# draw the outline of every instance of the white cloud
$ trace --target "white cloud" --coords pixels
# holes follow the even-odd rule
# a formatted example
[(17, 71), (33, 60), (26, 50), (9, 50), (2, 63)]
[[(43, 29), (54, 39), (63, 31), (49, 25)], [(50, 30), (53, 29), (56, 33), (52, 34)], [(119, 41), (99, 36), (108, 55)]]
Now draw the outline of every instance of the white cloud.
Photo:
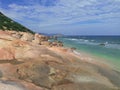
[(16, 11), (24, 9), (28, 9), (28, 7), (27, 6), (23, 6), (14, 4), (11, 4), (7, 6), (13, 10), (17, 10)]
[(29, 23), (35, 24), (30, 26), (32, 26), (40, 27), (51, 26), (65, 24), (71, 24), (85, 21), (92, 20), (96, 20), (101, 21), (104, 23), (119, 23), (120, 15), (120, 3), (117, 1), (120, 1), (120, 0), (100, 0), (102, 1), (94, 0), (58, 0), (58, 2), (56, 2), (56, 5), (50, 6), (50, 7), (42, 5), (37, 2), (40, 0), (30, 0), (32, 1), (27, 4), (23, 5), (16, 4), (18, 3), (13, 3), (8, 5), (9, 9), (7, 9), (1, 8), (0, 10), (2, 11), (8, 16), (15, 19), (15, 20), (22, 21), (24, 20), (25, 21), (23, 22), (28, 24), (25, 24), (29, 26)]

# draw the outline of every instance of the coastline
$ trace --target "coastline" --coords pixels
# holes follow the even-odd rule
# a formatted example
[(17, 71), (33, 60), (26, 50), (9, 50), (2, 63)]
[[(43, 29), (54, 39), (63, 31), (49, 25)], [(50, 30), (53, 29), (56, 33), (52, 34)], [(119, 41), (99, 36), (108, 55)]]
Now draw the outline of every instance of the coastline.
[[(97, 73), (102, 75), (106, 77), (107, 79), (113, 83), (119, 84), (118, 83), (120, 82), (119, 80), (117, 82), (117, 79), (118, 79), (120, 78), (120, 76), (119, 78), (120, 73), (118, 70), (114, 70), (116, 69), (112, 67), (114, 66), (110, 66), (112, 65), (102, 59), (98, 58), (93, 56), (88, 53), (82, 52), (82, 51), (78, 53), (78, 52), (75, 51), (77, 50), (72, 50), (71, 48), (67, 47), (62, 47), (58, 48), (54, 47), (49, 49), (56, 52), (54, 53), (57, 53), (61, 55), (61, 52), (63, 56), (63, 52), (65, 56), (70, 56), (70, 58), (73, 57), (75, 58), (73, 59), (78, 58), (80, 62), (80, 67), (82, 63), (87, 63), (88, 66), (84, 66), (84, 68), (88, 67), (89, 65), (91, 66), (92, 64), (92, 69), (94, 70), (91, 70), (91, 67), (87, 68), (88, 71), (92, 71), (92, 74), (96, 73), (96, 69), (98, 69)], [(105, 77), (103, 81), (105, 83), (103, 84), (108, 84), (108, 86), (110, 85), (111, 87), (110, 83), (106, 82)], [(71, 63), (73, 63), (76, 61), (72, 60), (71, 59)], [(86, 77), (89, 81), (89, 78), (91, 81), (91, 78), (88, 77), (90, 76)], [(83, 78), (85, 77), (83, 77), (81, 80), (82, 82), (82, 79), (83, 79), (83, 81), (86, 81), (86, 79), (84, 79)], [(98, 75), (97, 77), (99, 78), (102, 77)], [(114, 78), (114, 75), (118, 77), (116, 78), (115, 76)], [(94, 71), (95, 68), (95, 73)], [(118, 73), (119, 75), (117, 75)], [(110, 90), (109, 88), (108, 90)]]
[(120, 72), (120, 67), (116, 66), (115, 62), (113, 65), (113, 60), (112, 62), (109, 58), (105, 58), (95, 55), (94, 55), (88, 52), (80, 51), (81, 50), (77, 51), (74, 52), (81, 53), (78, 55), (82, 54), (80, 55), (88, 58), (83, 58), (83, 60), (86, 60), (92, 62), (93, 61), (97, 63), (98, 64), (103, 64), (111, 68), (112, 69), (116, 70), (116, 71)]
[(116, 69), (112, 63), (108, 62), (109, 61), (102, 58), (95, 56), (87, 52), (81, 51), (76, 51), (76, 50), (72, 52), (77, 55), (79, 56), (77, 57), (81, 57), (83, 58), (79, 58), (84, 61), (85, 61), (96, 64), (100, 65), (104, 65), (111, 68), (115, 69), (119, 71), (120, 70)]
[[(80, 53), (80, 55), (77, 55), (74, 50), (74, 48), (66, 48), (62, 46), (62, 43), (56, 42), (50, 42), (48, 41), (48, 37), (41, 35), (38, 34), (32, 35), (30, 33), (12, 32), (5, 31), (1, 31), (0, 34), (0, 41), (1, 45), (0, 52), (0, 61), (1, 59), (0, 66), (0, 81), (6, 82), (10, 81), (14, 82), (18, 82), (18, 85), (22, 85), (25, 90), (30, 89), (28, 90), (33, 90), (33, 88), (36, 90), (88, 90), (93, 90), (97, 88), (99, 89), (97, 90), (116, 90), (120, 88), (120, 73), (116, 71), (112, 68), (102, 63), (95, 60), (92, 60), (90, 55)], [(0, 83), (1, 87), (3, 86), (7, 88), (8, 84)], [(16, 38), (17, 35), (21, 34), (20, 35), (22, 34), (22, 37), (18, 38)], [(14, 84), (13, 86), (9, 86), (14, 89)]]
[[(99, 62), (107, 64), (108, 63), (103, 60), (101, 62), (102, 57), (101, 59), (89, 53), (82, 50), (78, 50), (80, 51), (76, 50), (78, 49), (72, 50), (69, 46), (65, 46), (64, 48), (69, 49), (71, 49), (72, 53), (76, 55), (76, 56), (80, 58), (80, 60), (91, 62), (93, 61), (93, 62), (97, 61), (95, 62)], [(99, 61), (99, 59), (100, 59), (100, 60)]]
[[(91, 63), (93, 62), (94, 63), (99, 64), (103, 64), (119, 72), (120, 72), (120, 67), (116, 66), (115, 63), (113, 65), (113, 59), (112, 61), (108, 58), (104, 58), (100, 56), (93, 54), (92, 54), (89, 52), (82, 50), (75, 49), (74, 51), (73, 49), (73, 53), (77, 55), (79, 57), (83, 57), (79, 59), (86, 61), (87, 61)], [(65, 45), (64, 48), (71, 48), (71, 46), (69, 46)], [(75, 46), (74, 48), (76, 48)]]
[[(59, 38), (59, 40), (60, 40), (65, 43), (63, 44), (67, 47), (71, 47), (70, 48), (74, 47), (78, 50), (75, 51), (82, 53), (84, 52), (86, 54), (91, 57), (92, 56), (97, 60), (99, 60), (101, 62), (105, 62), (106, 64), (110, 64), (110, 66), (116, 70), (120, 71), (120, 57), (119, 52), (120, 54), (120, 48), (119, 41), (120, 37), (119, 36), (115, 37), (117, 36), (104, 36), (106, 37), (98, 36), (72, 36), (74, 37), (70, 36), (65, 36), (67, 37)], [(102, 43), (105, 43), (107, 44), (104, 46), (99, 45)], [(109, 42), (107, 43), (105, 42)]]

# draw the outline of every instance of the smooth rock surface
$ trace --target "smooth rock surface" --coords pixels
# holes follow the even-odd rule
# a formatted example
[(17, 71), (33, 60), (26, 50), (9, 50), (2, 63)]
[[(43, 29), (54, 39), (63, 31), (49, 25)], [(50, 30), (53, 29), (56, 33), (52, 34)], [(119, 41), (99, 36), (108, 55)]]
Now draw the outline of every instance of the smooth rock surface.
[[(17, 37), (13, 37), (16, 32), (12, 32), (2, 31), (0, 33), (0, 90), (119, 90), (120, 88), (120, 72), (117, 71), (110, 67), (105, 64), (95, 61), (91, 61), (86, 57), (79, 56), (73, 53), (73, 50), (68, 49), (63, 47), (61, 42), (52, 42), (53, 46), (49, 46), (48, 38), (45, 36), (37, 34), (33, 35), (35, 42), (34, 44), (33, 41), (30, 37), (25, 36), (25, 38), (21, 40), (21, 37), (19, 40)], [(19, 34), (23, 34), (23, 32), (19, 32)], [(85, 60), (81, 59), (83, 58), (87, 58)]]

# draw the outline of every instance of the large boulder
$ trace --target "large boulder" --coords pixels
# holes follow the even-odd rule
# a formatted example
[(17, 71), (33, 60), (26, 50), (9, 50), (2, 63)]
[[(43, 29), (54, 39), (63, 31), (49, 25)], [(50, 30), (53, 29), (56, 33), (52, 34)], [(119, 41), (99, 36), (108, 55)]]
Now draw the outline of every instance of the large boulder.
[(52, 46), (61, 47), (63, 46), (63, 43), (60, 41), (54, 41), (53, 43), (52, 41)]
[(48, 37), (43, 35), (41, 35), (39, 34), (40, 41), (48, 41)]
[(47, 42), (48, 41), (48, 37), (43, 35), (41, 35), (37, 33), (36, 33), (34, 37), (34, 39), (35, 40), (31, 41), (37, 44), (41, 44), (41, 41), (43, 44), (45, 40)]
[(23, 34), (21, 38), (21, 40), (26, 41), (32, 41), (34, 37), (34, 35), (30, 33), (23, 32)]
[(51, 44), (51, 42), (47, 41), (42, 41), (41, 44), (42, 45), (50, 46)]
[(34, 40), (31, 41), (36, 44), (40, 44), (41, 42), (39, 36), (40, 35), (36, 33), (34, 36)]

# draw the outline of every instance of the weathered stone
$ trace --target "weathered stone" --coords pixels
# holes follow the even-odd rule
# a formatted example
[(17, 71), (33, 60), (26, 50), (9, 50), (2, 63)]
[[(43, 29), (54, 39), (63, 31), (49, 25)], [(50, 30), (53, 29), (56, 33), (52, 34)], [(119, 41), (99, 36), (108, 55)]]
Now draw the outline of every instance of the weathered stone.
[[(25, 34), (22, 32), (16, 33), (18, 32), (11, 32), (3, 31), (1, 32), (0, 33), (0, 70), (0, 75), (1, 79), (7, 79), (11, 81), (11, 80), (19, 82), (29, 90), (112, 90), (110, 89), (116, 90), (120, 88), (120, 73), (115, 71), (108, 66), (102, 63), (102, 64), (98, 63), (94, 61), (90, 62), (90, 61), (81, 60), (82, 58), (78, 56), (71, 52), (73, 50), (76, 48), (71, 48), (72, 50), (71, 50), (64, 48), (62, 42), (57, 41), (52, 43), (48, 42), (48, 38), (43, 35), (35, 34), (34, 40), (37, 44), (31, 42), (32, 39), (31, 39), (26, 36), (23, 40), (17, 39), (17, 37), (13, 35), (19, 34), (21, 35)], [(8, 90), (7, 86), (11, 89), (7, 83), (4, 83), (6, 89), (7, 88)], [(46, 47), (45, 45), (49, 46), (50, 45), (54, 46), (52, 47)], [(87, 57), (83, 57), (87, 59), (89, 59)], [(4, 84), (0, 82), (0, 85)], [(16, 87), (15, 90), (17, 90)], [(41, 44), (43, 45), (38, 45)], [(0, 88), (1, 89), (2, 85)]]
[(2, 31), (0, 29), (0, 39), (2, 39), (10, 41), (17, 39), (13, 37), (7, 32), (3, 31)]
[(22, 66), (18, 67), (18, 72), (17, 72), (19, 76), (18, 78), (22, 80), (25, 80), (33, 83), (39, 86), (45, 87), (46, 88), (50, 88), (52, 84), (52, 83), (48, 77), (49, 75), (49, 70), (50, 72), (49, 67), (50, 66), (45, 65), (47, 64), (41, 63), (33, 63), (29, 64), (26, 64)]
[(36, 44), (40, 44), (41, 42), (39, 36), (40, 35), (36, 33), (34, 37), (34, 40), (31, 41)]
[(22, 35), (22, 34), (19, 33), (21, 32), (13, 31), (6, 30), (6, 32), (7, 32), (13, 37), (17, 39), (20, 39)]
[(59, 41), (55, 41), (57, 42), (52, 42), (52, 46), (62, 47), (63, 45), (63, 43)]
[(46, 40), (46, 43), (48, 41), (48, 37), (43, 35), (38, 34), (36, 33), (34, 37), (34, 39), (35, 40), (31, 41), (37, 44), (41, 44), (41, 41), (43, 44)]
[(32, 41), (34, 37), (31, 33), (23, 33), (23, 36), (22, 34), (21, 40), (26, 41)]
[(78, 84), (76, 83), (68, 83), (64, 84), (56, 86), (53, 87), (52, 90), (116, 90), (118, 89), (114, 89), (107, 87), (104, 85), (97, 83), (85, 83), (87, 84), (83, 83)]
[(51, 44), (51, 42), (47, 41), (42, 41), (41, 44), (42, 45), (50, 46)]
[(14, 83), (16, 82), (8, 81), (0, 81), (0, 90), (28, 90), (26, 89), (20, 84)]
[(0, 48), (0, 60), (14, 60), (15, 58), (15, 50), (11, 48), (7, 47), (5, 48)]

